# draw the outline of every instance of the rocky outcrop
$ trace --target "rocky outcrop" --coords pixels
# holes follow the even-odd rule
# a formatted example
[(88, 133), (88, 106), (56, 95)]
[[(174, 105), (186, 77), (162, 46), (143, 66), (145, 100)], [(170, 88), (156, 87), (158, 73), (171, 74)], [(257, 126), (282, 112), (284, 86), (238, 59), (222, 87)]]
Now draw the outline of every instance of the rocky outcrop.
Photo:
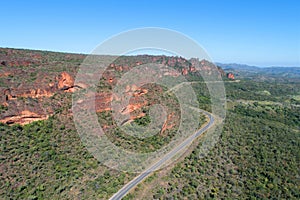
[[(16, 87), (6, 88), (0, 87), (1, 98), (0, 99), (0, 104), (8, 108), (8, 112), (1, 113), (0, 118), (0, 122), (8, 124), (15, 124), (15, 123), (23, 125), (35, 121), (47, 119), (51, 113), (45, 114), (43, 110), (40, 109), (42, 103), (45, 99), (49, 99), (51, 97), (56, 93), (63, 92), (74, 92), (76, 88), (80, 88), (85, 86), (74, 86), (74, 79), (68, 72), (63, 72), (52, 79), (56, 80), (47, 84), (45, 83), (41, 83), (21, 84)], [(30, 104), (34, 105), (29, 111), (27, 106), (23, 101), (29, 98), (32, 99), (37, 99)]]
[(2, 119), (0, 119), (0, 122), (7, 124), (19, 124), (23, 125), (31, 123), (35, 121), (43, 120), (48, 119), (49, 116), (47, 115), (42, 115), (39, 113), (35, 113), (28, 110), (23, 110), (25, 111), (21, 111), (21, 113), (18, 113), (18, 114), (5, 117)]
[(0, 72), (0, 79), (2, 77), (6, 77), (12, 74), (9, 72)]
[[(43, 107), (43, 102), (47, 101), (52, 106), (61, 103), (53, 101), (67, 101), (71, 99), (63, 99), (67, 93), (74, 92), (82, 88), (86, 88), (88, 85), (80, 84), (75, 85), (75, 75), (79, 65), (85, 57), (84, 55), (49, 53), (34, 51), (7, 49), (0, 49), (0, 79), (4, 81), (0, 88), (1, 97), (0, 104), (8, 108), (8, 111), (3, 111), (0, 116), (0, 122), (11, 124), (17, 123), (20, 124), (26, 124), (34, 121), (46, 119), (52, 114), (51, 112), (45, 113), (41, 107)], [(192, 59), (188, 60), (181, 57), (153, 56), (142, 55), (141, 56), (123, 57), (116, 59), (114, 63), (110, 64), (103, 75), (104, 83), (104, 87), (109, 86), (104, 90), (98, 91), (95, 95), (95, 106), (96, 112), (103, 112), (111, 110), (111, 103), (113, 100), (120, 101), (120, 97), (111, 94), (108, 88), (113, 88), (117, 83), (120, 76), (137, 66), (141, 66), (148, 63), (158, 63), (161, 67), (162, 76), (170, 76), (177, 77), (181, 75), (186, 76), (194, 76), (201, 75), (200, 71), (208, 74), (212, 74), (212, 63), (205, 60)], [(129, 104), (120, 110), (121, 114), (130, 115), (130, 120), (145, 116), (142, 108), (152, 105), (155, 101), (148, 96), (153, 97), (158, 94), (151, 93), (151, 89), (144, 87), (140, 88), (135, 85), (128, 85), (125, 89), (127, 95), (131, 97)], [(169, 113), (167, 122), (163, 125), (163, 131), (174, 126), (174, 116)], [(32, 99), (31, 104), (35, 105), (30, 108), (24, 103), (24, 99)], [(98, 74), (85, 74), (86, 78), (96, 78)], [(226, 76), (222, 69), (218, 68), (221, 75)], [(59, 94), (60, 100), (55, 99), (54, 94)], [(73, 67), (74, 63), (78, 63), (77, 68)], [(66, 71), (61, 72), (61, 65)], [(83, 104), (78, 102), (79, 106)], [(163, 91), (159, 90), (158, 93)]]
[(183, 68), (181, 73), (183, 74), (181, 75), (187, 75), (189, 71), (187, 70), (189, 69)]
[(227, 78), (233, 80), (235, 80), (234, 74), (232, 73), (227, 73)]
[(173, 122), (171, 121), (173, 121), (172, 118), (174, 117), (174, 113), (172, 113), (168, 115), (167, 118), (167, 119), (164, 123), (161, 130), (161, 135), (165, 130), (170, 129), (175, 126), (177, 125)]
[(6, 97), (6, 101), (11, 100), (15, 100), (18, 98), (34, 98), (49, 97), (53, 96), (55, 90), (51, 87), (47, 88), (41, 88), (33, 89), (33, 87), (28, 88), (24, 88), (21, 87), (17, 88), (7, 89), (4, 91), (5, 99)]
[(20, 98), (20, 97), (27, 98), (33, 98), (50, 97), (60, 90), (64, 91), (65, 92), (74, 92), (76, 88), (81, 88), (86, 86), (82, 85), (74, 85), (74, 79), (71, 75), (66, 72), (62, 72), (61, 74), (56, 77), (56, 82), (51, 82), (47, 84), (40, 84), (36, 83), (28, 85), (22, 84), (15, 88), (9, 88), (3, 89), (3, 96), (4, 94), (6, 100), (10, 100)]
[(57, 78), (57, 83), (58, 81), (57, 85), (58, 89), (63, 90), (66, 92), (74, 92), (74, 79), (71, 75), (66, 72), (62, 72)]

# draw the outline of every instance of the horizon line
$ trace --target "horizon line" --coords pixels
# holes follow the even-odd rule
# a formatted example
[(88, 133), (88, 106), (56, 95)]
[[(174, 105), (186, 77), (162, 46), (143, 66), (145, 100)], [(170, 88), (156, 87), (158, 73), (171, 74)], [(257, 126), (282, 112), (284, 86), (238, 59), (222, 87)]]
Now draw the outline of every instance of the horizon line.
[[(36, 51), (40, 51), (56, 53), (68, 54), (85, 55), (92, 55), (91, 53), (81, 52), (68, 51), (58, 50), (41, 49), (37, 49), (25, 47), (6, 47), (0, 46), (0, 49), (6, 49), (23, 50)], [(232, 61), (225, 62), (219, 61), (214, 61), (212, 62), (216, 65), (220, 64), (225, 65), (233, 65), (231, 64), (238, 65), (244, 65), (249, 67), (266, 68), (300, 68), (300, 65), (298, 66), (293, 65), (293, 66), (272, 65), (266, 66), (256, 65), (243, 63)], [(127, 56), (136, 56), (140, 55), (157, 56), (177, 57), (181, 57), (179, 56), (173, 55), (155, 54), (136, 54), (134, 55), (124, 55)], [(109, 56), (122, 56), (120, 55), (102, 54), (100, 55)], [(95, 54), (93, 55), (97, 55), (99, 54)], [(195, 59), (200, 59), (198, 58), (197, 58)]]

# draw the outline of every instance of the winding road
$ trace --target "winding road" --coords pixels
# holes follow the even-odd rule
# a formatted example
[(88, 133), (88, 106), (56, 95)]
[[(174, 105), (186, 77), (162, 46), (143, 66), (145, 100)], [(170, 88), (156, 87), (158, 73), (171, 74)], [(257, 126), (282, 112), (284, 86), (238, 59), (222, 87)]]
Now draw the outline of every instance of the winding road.
[(211, 113), (208, 112), (203, 110), (198, 109), (196, 110), (200, 110), (203, 113), (209, 118), (209, 122), (202, 128), (190, 136), (177, 146), (170, 151), (154, 164), (147, 169), (125, 185), (116, 193), (109, 199), (112, 200), (118, 200), (123, 198), (127, 193), (141, 182), (154, 171), (157, 170), (164, 164), (169, 160), (174, 157), (177, 153), (185, 148), (190, 144), (199, 136), (206, 131), (214, 124), (215, 120)]

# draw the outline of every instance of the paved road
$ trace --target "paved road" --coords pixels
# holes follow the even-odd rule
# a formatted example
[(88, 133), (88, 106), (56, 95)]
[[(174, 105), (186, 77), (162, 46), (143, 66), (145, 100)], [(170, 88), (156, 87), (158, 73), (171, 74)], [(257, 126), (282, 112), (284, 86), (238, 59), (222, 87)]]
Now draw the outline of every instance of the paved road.
[(157, 162), (140, 174), (131, 181), (125, 185), (116, 193), (109, 199), (112, 200), (117, 200), (121, 199), (132, 189), (141, 182), (150, 174), (154, 171), (160, 168), (165, 162), (169, 160), (173, 157), (180, 151), (182, 150), (190, 144), (192, 143), (192, 141), (202, 134), (204, 132), (210, 128), (214, 123), (214, 118), (209, 112), (203, 111), (202, 111), (205, 115), (209, 117), (209, 121), (207, 125), (206, 125), (202, 128), (192, 135), (190, 136), (180, 144), (173, 149), (168, 153), (165, 155)]

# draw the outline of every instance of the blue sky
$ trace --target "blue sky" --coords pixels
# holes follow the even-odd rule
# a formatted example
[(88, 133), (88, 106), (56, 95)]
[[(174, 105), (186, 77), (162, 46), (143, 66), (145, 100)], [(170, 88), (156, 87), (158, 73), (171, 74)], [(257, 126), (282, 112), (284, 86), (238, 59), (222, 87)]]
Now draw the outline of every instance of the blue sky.
[(170, 1), (145, 0), (133, 1), (74, 1), (53, 0), (45, 1), (1, 1), (0, 22), (1, 26), (0, 35), (0, 47), (39, 49), (56, 51), (89, 53), (98, 45), (111, 36), (130, 29), (146, 27), (159, 27), (171, 29), (181, 32), (192, 38), (205, 48), (214, 61), (227, 63), (232, 62), (263, 66), (300, 66), (300, 1), (282, 0), (226, 0)]

